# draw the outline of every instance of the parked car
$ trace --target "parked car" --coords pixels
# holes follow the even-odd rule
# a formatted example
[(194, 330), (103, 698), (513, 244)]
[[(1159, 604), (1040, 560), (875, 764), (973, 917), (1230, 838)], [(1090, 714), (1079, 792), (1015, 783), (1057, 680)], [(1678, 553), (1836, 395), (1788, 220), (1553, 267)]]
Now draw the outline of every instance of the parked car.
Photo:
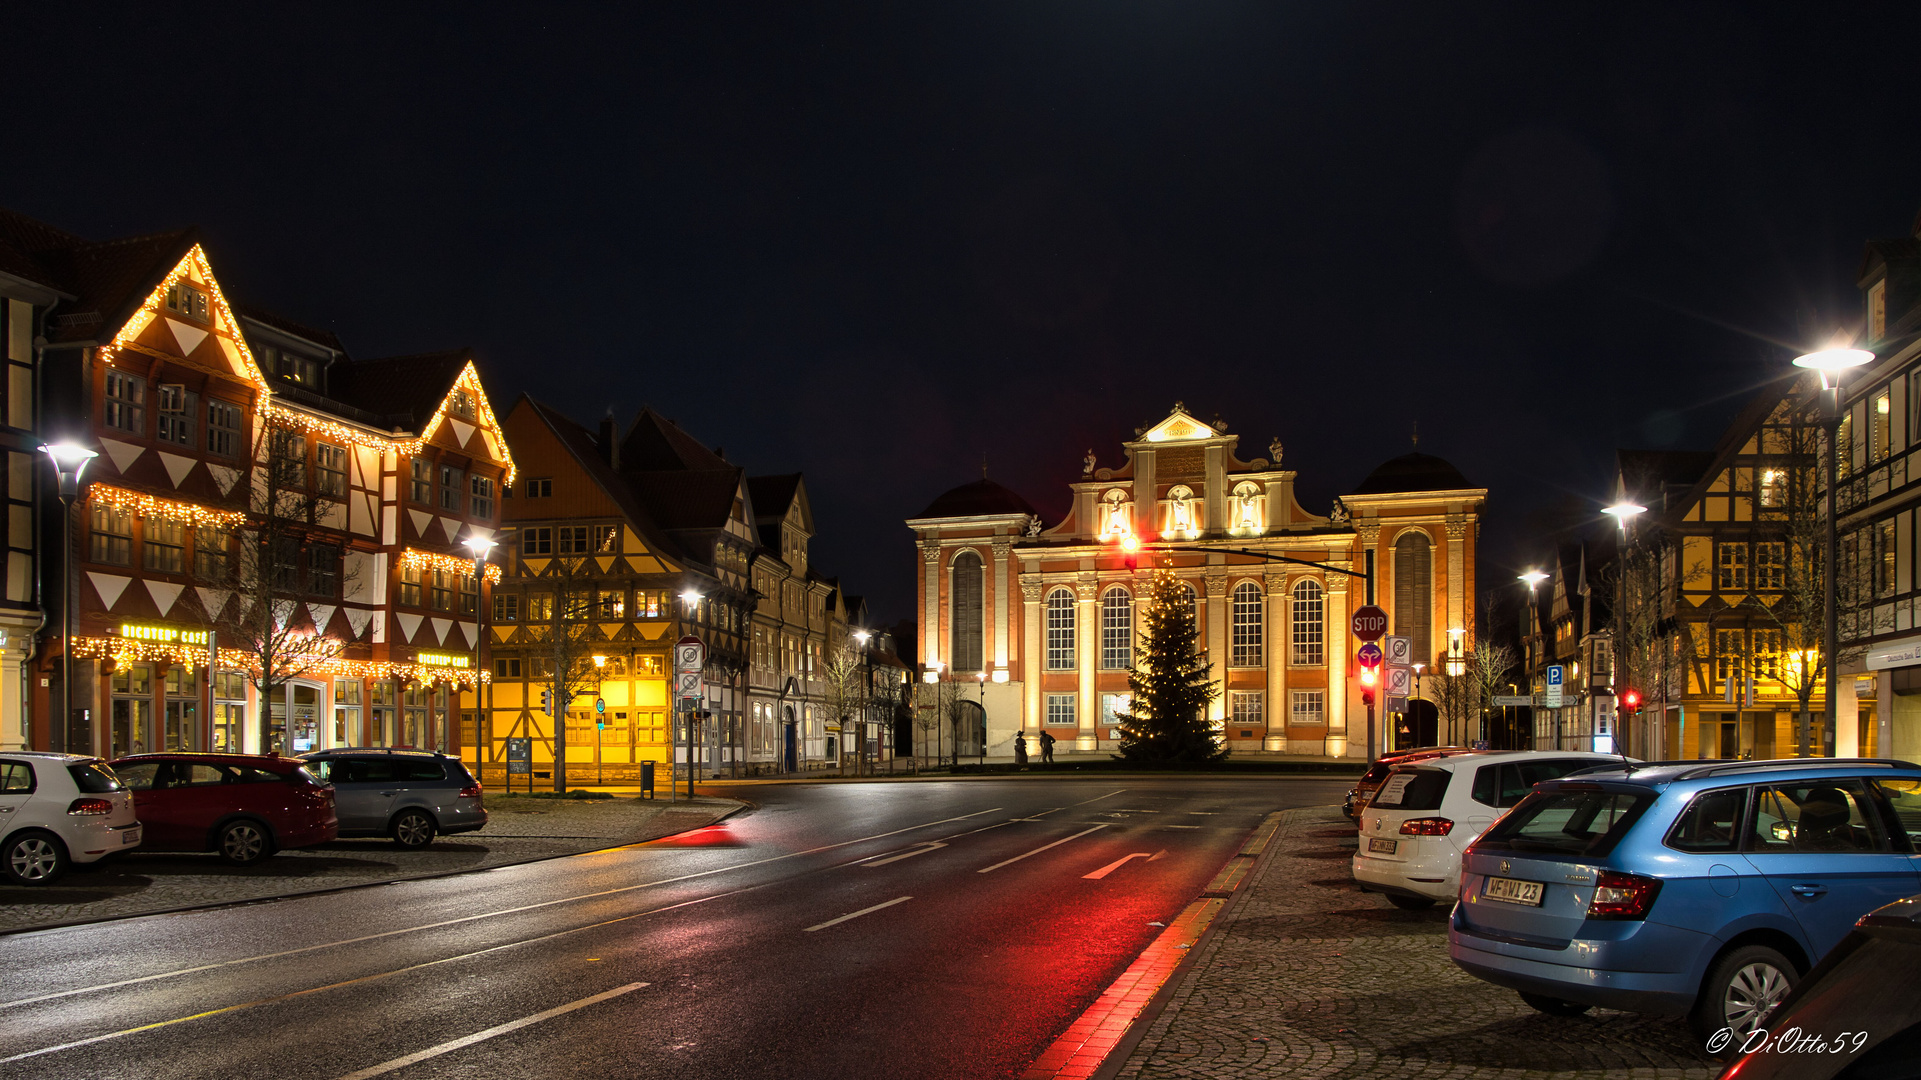
[(8, 882), (19, 885), (46, 885), (60, 878), (73, 863), (91, 863), (141, 845), (143, 828), (136, 818), (134, 798), (101, 759), (79, 755), (25, 751), (0, 752), (0, 872)]
[(1764, 1020), (1768, 1036), (1751, 1035), (1745, 1048), (1731, 1041), (1729, 1049), (1744, 1055), (1722, 1074), (1723, 1080), (1879, 1080), (1921, 1074), (1921, 996), (1907, 991), (1921, 967), (1921, 895), (1880, 907), (1862, 918), (1851, 933), (1824, 958)]
[(1358, 820), (1357, 814), (1395, 765), (1415, 760), (1445, 755), (1477, 752), (1468, 748), (1458, 747), (1429, 747), (1381, 754), (1345, 796), (1343, 811), (1350, 820)]
[(1383, 893), (1394, 906), (1416, 911), (1456, 897), (1459, 891), (1461, 851), (1509, 808), (1515, 806), (1536, 783), (1622, 759), (1617, 755), (1570, 751), (1513, 751), (1442, 755), (1407, 760), (1392, 769), (1360, 815), (1359, 848), (1352, 861), (1352, 876), (1363, 891)]
[(248, 865), (278, 850), (310, 846), (334, 840), (337, 830), (333, 790), (307, 770), (299, 759), (272, 756), (172, 752), (136, 755), (113, 761), (112, 769), (133, 795), (136, 811), (145, 829), (144, 848), (161, 851), (214, 851), (231, 864)]
[(425, 847), (438, 834), (455, 834), (479, 830), (489, 818), (482, 804), (482, 787), (459, 759), (438, 753), (369, 748), (341, 748), (313, 752), (301, 756), (311, 770), (334, 785), (341, 837), (390, 837), (403, 848)]
[(1543, 783), (1468, 847), (1449, 931), (1450, 955), (1465, 971), (1518, 992), (1531, 1006), (1550, 1014), (1575, 1015), (1593, 1006), (1687, 1016), (1703, 1041), (1726, 1027), (1738, 1043), (1871, 910), (1921, 890), (1915, 865), (1916, 835), (1921, 829), (1921, 766), (1901, 761), (1799, 759), (1603, 767)]

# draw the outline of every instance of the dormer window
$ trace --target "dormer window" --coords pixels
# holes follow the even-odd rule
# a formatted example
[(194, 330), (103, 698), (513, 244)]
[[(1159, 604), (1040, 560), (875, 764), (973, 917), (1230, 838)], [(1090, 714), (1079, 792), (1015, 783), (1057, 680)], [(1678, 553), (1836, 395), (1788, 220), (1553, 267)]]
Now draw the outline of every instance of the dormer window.
[(450, 396), (450, 411), (457, 417), (468, 420), (474, 420), (476, 407), (474, 396), (463, 388), (455, 388)]
[(205, 291), (183, 280), (169, 287), (166, 300), (168, 310), (199, 322), (209, 322), (208, 296)]
[(1878, 340), (1886, 334), (1886, 282), (1885, 278), (1870, 286), (1867, 294), (1868, 312), (1868, 335), (1871, 340)]

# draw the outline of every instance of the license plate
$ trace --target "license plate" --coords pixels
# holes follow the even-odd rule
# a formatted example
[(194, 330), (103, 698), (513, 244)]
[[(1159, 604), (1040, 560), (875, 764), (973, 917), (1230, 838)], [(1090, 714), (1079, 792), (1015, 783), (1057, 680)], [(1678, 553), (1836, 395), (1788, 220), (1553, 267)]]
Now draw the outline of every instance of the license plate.
[(136, 828), (125, 832), (122, 839), (123, 845), (139, 843), (142, 829)]
[(1392, 854), (1396, 852), (1398, 842), (1394, 839), (1373, 838), (1369, 839), (1369, 852)]
[(1533, 906), (1540, 906), (1542, 902), (1543, 883), (1496, 877), (1489, 877), (1483, 891), (1484, 898), (1514, 904)]

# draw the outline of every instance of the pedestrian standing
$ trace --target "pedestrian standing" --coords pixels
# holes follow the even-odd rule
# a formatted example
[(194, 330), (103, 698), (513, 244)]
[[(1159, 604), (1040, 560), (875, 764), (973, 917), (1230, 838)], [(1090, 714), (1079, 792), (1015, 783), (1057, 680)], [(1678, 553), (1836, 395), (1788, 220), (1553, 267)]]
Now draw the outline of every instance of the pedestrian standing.
[(1053, 763), (1053, 751), (1056, 740), (1050, 733), (1043, 731), (1039, 737), (1041, 752), (1041, 759), (1043, 763)]
[(1025, 768), (1028, 763), (1028, 756), (1024, 734), (1017, 733), (1015, 740), (1015, 762), (1018, 768)]

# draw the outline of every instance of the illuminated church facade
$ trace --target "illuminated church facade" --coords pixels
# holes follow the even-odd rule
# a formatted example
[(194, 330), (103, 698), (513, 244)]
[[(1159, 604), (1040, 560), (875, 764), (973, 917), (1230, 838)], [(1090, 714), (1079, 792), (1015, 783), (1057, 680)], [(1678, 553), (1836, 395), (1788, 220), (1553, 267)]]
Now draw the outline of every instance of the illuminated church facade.
[[(1008, 756), (1018, 735), (1034, 750), (1043, 731), (1052, 734), (1061, 750), (1108, 751), (1118, 746), (1115, 713), (1128, 708), (1128, 676), (1139, 644), (1137, 608), (1154, 565), (1170, 565), (1187, 586), (1218, 693), (1210, 715), (1232, 750), (1363, 757), (1367, 743), (1350, 616), (1365, 600), (1364, 573), (1367, 550), (1375, 551), (1376, 602), (1390, 615), (1390, 633), (1413, 638), (1413, 656), (1435, 672), (1463, 666), (1475, 622), (1475, 552), (1486, 494), (1441, 458), (1415, 452), (1386, 462), (1320, 515), (1301, 507), (1277, 438), (1262, 457), (1243, 458), (1225, 422), (1202, 423), (1177, 403), (1171, 414), (1122, 445), (1124, 461), (1104, 468), (1090, 450), (1065, 517), (1049, 523), (1018, 493), (987, 479), (949, 490), (907, 522), (919, 542), (917, 609), (923, 682), (960, 684), (945, 700), (976, 717), (962, 729), (984, 731), (987, 754)], [(1376, 748), (1394, 746), (1393, 719), (1381, 718)]]

